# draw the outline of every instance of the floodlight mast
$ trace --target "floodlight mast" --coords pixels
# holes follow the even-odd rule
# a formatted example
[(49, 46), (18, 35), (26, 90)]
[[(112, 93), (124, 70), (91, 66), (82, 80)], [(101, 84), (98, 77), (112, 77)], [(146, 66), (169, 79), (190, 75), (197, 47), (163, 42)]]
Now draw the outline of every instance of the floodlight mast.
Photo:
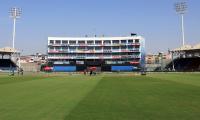
[(9, 12), (10, 12), (10, 17), (13, 18), (13, 30), (12, 43), (12, 47), (15, 48), (15, 42), (16, 28), (16, 19), (20, 18), (21, 12), (22, 12), (21, 8), (18, 8), (15, 7), (11, 8)]
[(185, 37), (184, 24), (184, 15), (186, 11), (187, 7), (187, 3), (185, 2), (179, 2), (175, 4), (175, 8), (177, 13), (181, 15), (181, 25), (182, 39), (182, 46), (186, 45), (185, 44)]

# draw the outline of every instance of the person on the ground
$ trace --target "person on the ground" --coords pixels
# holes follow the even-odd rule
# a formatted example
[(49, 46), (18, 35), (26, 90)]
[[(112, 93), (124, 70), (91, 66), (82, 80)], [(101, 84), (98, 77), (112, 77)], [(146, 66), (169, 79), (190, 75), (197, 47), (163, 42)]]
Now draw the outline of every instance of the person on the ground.
[(94, 73), (92, 72), (94, 71), (90, 70), (90, 76)]
[(20, 69), (21, 75), (23, 75), (23, 69), (22, 68)]
[(86, 70), (84, 70), (84, 75), (86, 75)]
[(14, 74), (14, 68), (12, 68), (12, 74), (10, 75), (14, 76), (15, 72)]

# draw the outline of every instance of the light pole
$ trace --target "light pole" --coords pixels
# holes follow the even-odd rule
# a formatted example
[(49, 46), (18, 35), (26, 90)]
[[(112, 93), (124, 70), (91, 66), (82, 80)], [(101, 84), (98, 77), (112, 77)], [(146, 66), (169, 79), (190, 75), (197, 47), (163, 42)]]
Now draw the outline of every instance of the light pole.
[(20, 18), (21, 12), (22, 12), (21, 8), (18, 8), (15, 7), (11, 8), (9, 12), (10, 12), (10, 17), (13, 18), (13, 30), (12, 43), (12, 47), (15, 48), (15, 41), (16, 27), (16, 19)]
[(186, 11), (187, 7), (187, 6), (186, 2), (177, 2), (179, 3), (175, 3), (175, 8), (177, 13), (181, 15), (181, 25), (182, 39), (182, 46), (186, 45), (185, 44), (185, 37), (184, 24), (184, 15)]

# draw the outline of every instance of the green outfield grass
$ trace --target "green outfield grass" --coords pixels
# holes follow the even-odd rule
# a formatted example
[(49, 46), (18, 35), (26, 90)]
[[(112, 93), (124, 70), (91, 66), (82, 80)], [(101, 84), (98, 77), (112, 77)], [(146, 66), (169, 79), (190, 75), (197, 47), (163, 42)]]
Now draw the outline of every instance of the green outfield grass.
[(81, 74), (73, 75), (63, 73), (61, 74), (31, 74), (23, 76), (9, 76), (5, 74), (0, 74), (0, 120), (200, 120), (200, 73), (153, 73), (146, 76), (135, 75), (130, 73), (126, 74), (102, 74), (94, 76), (85, 76)]

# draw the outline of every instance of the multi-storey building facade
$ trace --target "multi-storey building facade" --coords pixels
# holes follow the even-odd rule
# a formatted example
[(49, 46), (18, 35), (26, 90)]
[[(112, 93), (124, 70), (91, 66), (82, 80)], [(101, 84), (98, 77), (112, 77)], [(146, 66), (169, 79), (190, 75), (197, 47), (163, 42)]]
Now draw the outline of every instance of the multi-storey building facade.
[(134, 35), (126, 37), (48, 37), (48, 61), (52, 63), (54, 72), (55, 71), (82, 71), (88, 68), (89, 67), (97, 67), (98, 70), (105, 71), (127, 71), (138, 70), (143, 66), (145, 60), (144, 53), (144, 38), (140, 36)]

